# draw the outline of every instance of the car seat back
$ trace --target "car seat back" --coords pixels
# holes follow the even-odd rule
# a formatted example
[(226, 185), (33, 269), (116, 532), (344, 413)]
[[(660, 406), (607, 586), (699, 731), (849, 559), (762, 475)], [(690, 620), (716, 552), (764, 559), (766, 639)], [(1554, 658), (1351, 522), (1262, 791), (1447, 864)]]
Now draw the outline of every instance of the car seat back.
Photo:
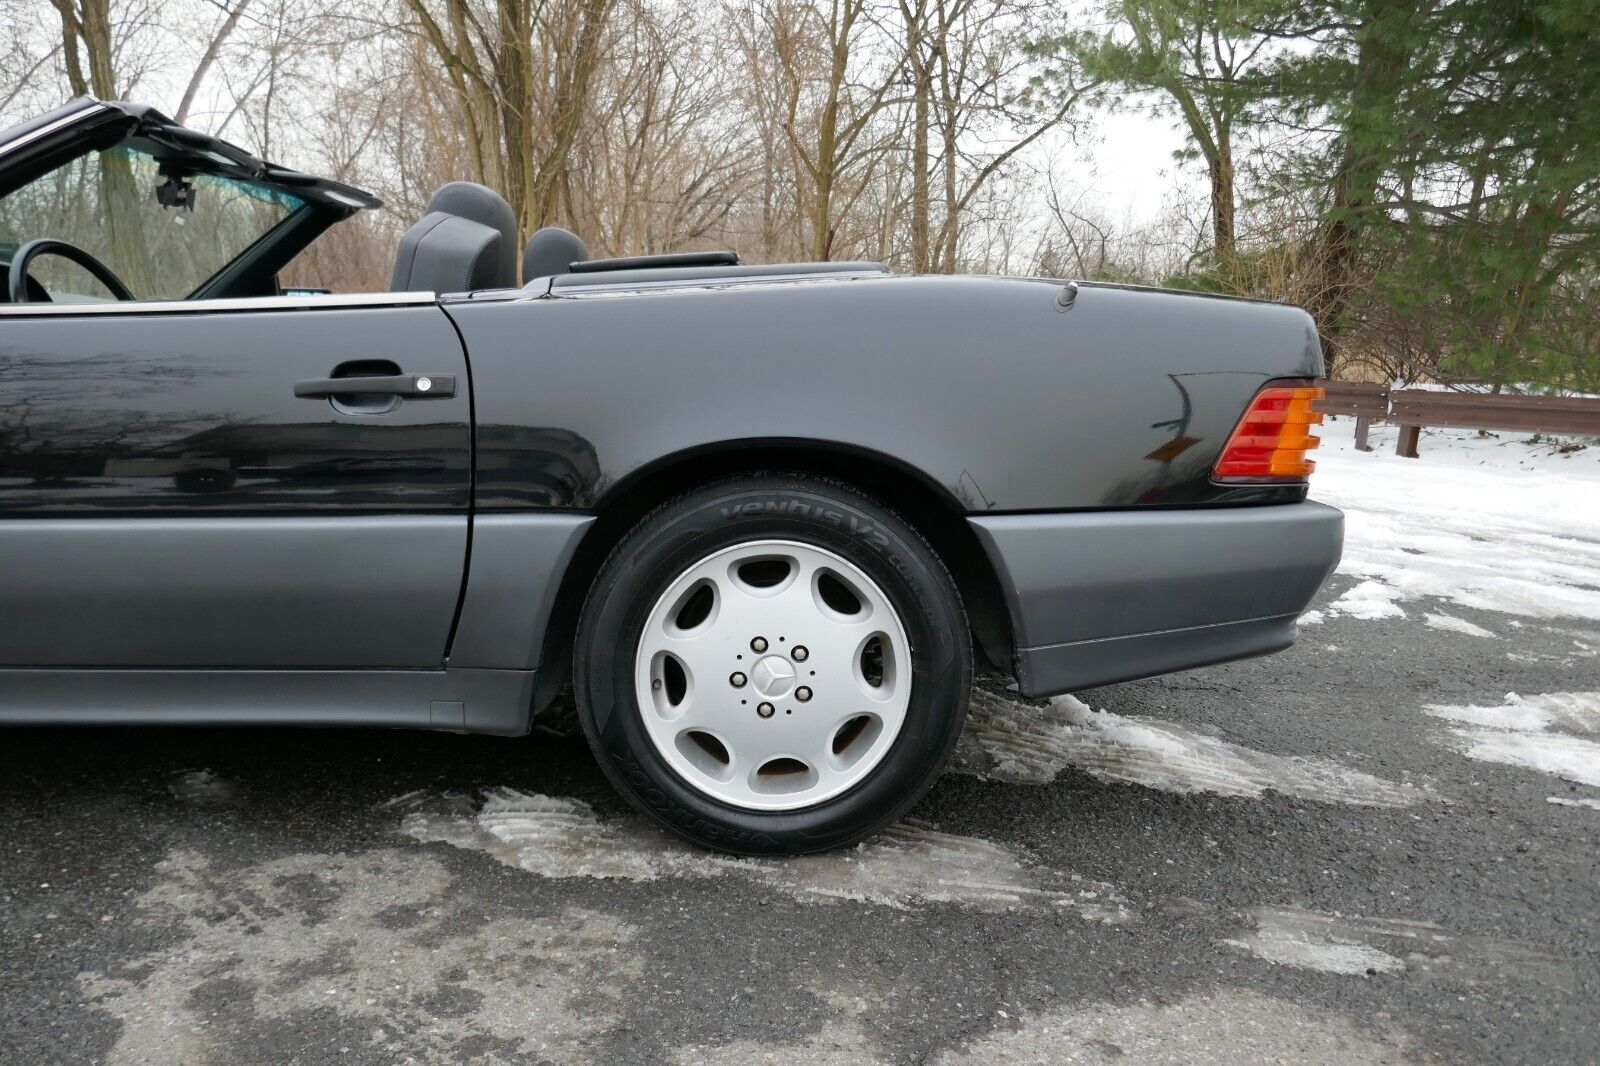
[(390, 291), (458, 292), (516, 287), (516, 221), (510, 205), (494, 191), (476, 183), (454, 182), (444, 186), (431, 198), (425, 215), (400, 239)]

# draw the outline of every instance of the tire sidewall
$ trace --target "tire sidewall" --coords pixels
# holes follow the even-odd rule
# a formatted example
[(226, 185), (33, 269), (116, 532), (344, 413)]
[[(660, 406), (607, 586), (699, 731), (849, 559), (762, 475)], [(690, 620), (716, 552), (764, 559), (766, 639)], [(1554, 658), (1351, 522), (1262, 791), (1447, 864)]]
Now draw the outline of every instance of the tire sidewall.
[[(896, 515), (852, 492), (798, 479), (771, 477), (708, 487), (658, 512), (625, 538), (601, 572), (585, 608), (576, 664), (580, 718), (604, 771), (631, 802), (679, 834), (712, 847), (749, 854), (809, 852), (838, 846), (880, 828), (922, 795), (943, 766), (959, 734), (972, 667), (966, 621), (952, 580), (926, 543)], [(636, 652), (648, 614), (676, 576), (715, 552), (742, 543), (770, 539), (794, 540), (831, 550), (862, 569), (880, 588), (901, 618), (909, 641), (913, 683), (901, 733), (871, 773), (848, 792), (796, 811), (748, 811), (727, 805), (694, 789), (667, 764), (646, 732), (634, 685)]]

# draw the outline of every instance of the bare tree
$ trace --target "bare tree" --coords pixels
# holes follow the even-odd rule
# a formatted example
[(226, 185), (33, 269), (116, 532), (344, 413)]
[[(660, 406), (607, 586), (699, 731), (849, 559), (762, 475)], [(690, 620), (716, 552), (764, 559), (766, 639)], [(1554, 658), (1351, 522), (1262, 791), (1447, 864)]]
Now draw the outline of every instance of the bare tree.
[(753, 186), (753, 138), (742, 130), (740, 116), (731, 104), (736, 71), (722, 62), (718, 43), (721, 20), (688, 6), (662, 6), (642, 0), (623, 0), (613, 20), (607, 62), (596, 75), (592, 112), (574, 144), (570, 218), (594, 247), (610, 252), (675, 250), (718, 241), (735, 207)]
[(566, 217), (572, 151), (591, 108), (594, 84), (605, 60), (606, 31), (618, 0), (402, 0), (414, 20), (413, 25), (443, 68), (442, 88), (454, 105), (473, 164), (474, 177), (504, 189), (523, 227), (534, 228)]
[(862, 193), (888, 146), (872, 135), (885, 111), (897, 102), (901, 57), (883, 21), (884, 11), (869, 0), (831, 0), (815, 5), (799, 0), (759, 0), (774, 74), (780, 83), (783, 103), (778, 123), (795, 163), (800, 198), (809, 222), (811, 257), (820, 260), (831, 259), (838, 245), (840, 219)]
[[(1088, 85), (1075, 76), (1059, 76), (1047, 98), (1034, 83), (1038, 65), (1027, 43), (1047, 28), (1054, 6), (1034, 0), (899, 0), (905, 26), (912, 101), (910, 164), (913, 184), (910, 216), (912, 268), (953, 272), (958, 266), (962, 220), (995, 176), (1048, 132), (1060, 126), (1087, 95)], [(939, 222), (934, 229), (929, 173), (937, 165)]]

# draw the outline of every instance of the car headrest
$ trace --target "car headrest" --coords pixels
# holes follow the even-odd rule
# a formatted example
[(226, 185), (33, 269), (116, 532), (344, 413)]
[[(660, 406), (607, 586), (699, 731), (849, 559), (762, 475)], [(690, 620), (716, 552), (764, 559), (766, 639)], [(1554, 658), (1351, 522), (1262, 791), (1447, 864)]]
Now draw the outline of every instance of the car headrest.
[(503, 239), (495, 229), (464, 218), (441, 212), (433, 212), (426, 215), (401, 237), (390, 288), (395, 292), (431, 291), (437, 293), (455, 293), (512, 287), (509, 279), (500, 273)]
[(430, 200), (425, 216), (402, 236), (398, 249), (391, 285), (391, 291), (463, 292), (484, 289), (514, 288), (517, 284), (516, 263), (517, 226), (511, 207), (501, 196), (484, 186), (466, 182), (453, 182), (442, 187)]
[(527, 243), (522, 262), (524, 283), (538, 277), (570, 273), (571, 263), (589, 259), (588, 250), (584, 242), (575, 234), (561, 227), (550, 226), (542, 228), (533, 234)]
[(460, 181), (445, 184), (434, 194), (427, 206), (426, 213), (443, 213), (466, 219), (497, 231), (500, 235), (495, 271), (496, 282), (493, 287), (513, 287), (517, 285), (516, 266), (516, 249), (519, 233), (514, 211), (506, 200), (490, 188), (476, 183)]
[(452, 181), (446, 186), (441, 186), (427, 205), (428, 211), (442, 211), (500, 232), (501, 243), (496, 274), (503, 279), (495, 288), (516, 288), (517, 276), (517, 214), (502, 195), (473, 181)]

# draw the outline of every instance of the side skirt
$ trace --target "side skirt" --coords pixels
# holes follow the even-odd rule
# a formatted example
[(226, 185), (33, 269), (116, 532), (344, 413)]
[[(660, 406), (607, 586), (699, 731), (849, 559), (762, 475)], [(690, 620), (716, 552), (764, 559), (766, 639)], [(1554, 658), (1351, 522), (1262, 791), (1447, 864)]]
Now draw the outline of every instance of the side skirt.
[(158, 670), (0, 669), (0, 725), (188, 725), (211, 726), (268, 725), (415, 728), (514, 736), (528, 733), (535, 670), (448, 669), (435, 671), (377, 670)]

